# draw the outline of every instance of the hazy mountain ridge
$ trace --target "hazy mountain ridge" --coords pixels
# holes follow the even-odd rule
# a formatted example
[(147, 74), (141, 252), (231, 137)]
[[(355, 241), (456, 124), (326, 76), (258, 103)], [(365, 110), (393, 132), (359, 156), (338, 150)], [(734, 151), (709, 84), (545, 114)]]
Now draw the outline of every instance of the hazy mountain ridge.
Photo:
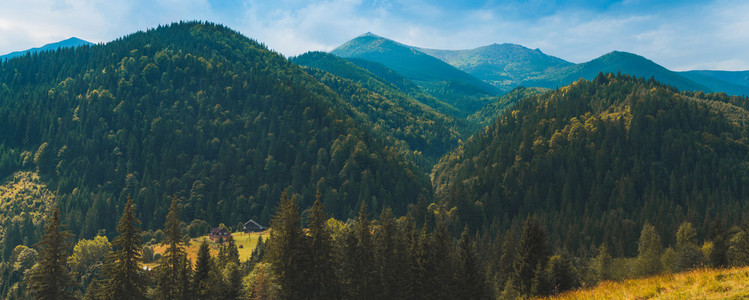
[(4, 55), (0, 55), (0, 61), (6, 60), (12, 58), (22, 56), (31, 53), (31, 54), (44, 51), (53, 51), (62, 48), (73, 48), (86, 45), (94, 45), (92, 43), (75, 37), (71, 37), (71, 38), (61, 41), (47, 44), (41, 47), (25, 50), (12, 52)]
[(508, 91), (524, 83), (529, 77), (538, 76), (548, 71), (574, 65), (572, 63), (556, 57), (547, 55), (538, 49), (532, 50), (517, 44), (493, 44), (491, 45), (465, 50), (444, 50), (417, 48), (421, 51), (434, 56), (466, 72), (499, 88), (504, 91)]
[(357, 58), (369, 60), (382, 64), (415, 83), (426, 92), (452, 106), (461, 110), (463, 114), (470, 114), (487, 103), (489, 97), (495, 96), (499, 93), (494, 87), (432, 56), (402, 44), (373, 34), (367, 33), (349, 41), (335, 49), (330, 53), (345, 58)]

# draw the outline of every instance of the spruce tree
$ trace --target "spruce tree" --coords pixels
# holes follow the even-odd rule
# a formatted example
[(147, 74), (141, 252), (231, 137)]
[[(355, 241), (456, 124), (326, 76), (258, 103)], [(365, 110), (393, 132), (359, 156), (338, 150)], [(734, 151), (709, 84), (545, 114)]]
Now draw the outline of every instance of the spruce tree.
[[(549, 257), (549, 244), (547, 234), (536, 215), (527, 218), (523, 225), (521, 238), (516, 249), (515, 258), (513, 265), (514, 269), (513, 279), (516, 287), (521, 294), (527, 295), (532, 294), (531, 286), (535, 278), (542, 278), (537, 274), (539, 270), (544, 271)], [(537, 291), (546, 287), (538, 286)], [(545, 282), (537, 282), (540, 285)]]
[(164, 243), (168, 246), (156, 270), (157, 279), (156, 296), (159, 299), (183, 299), (190, 296), (191, 294), (186, 283), (190, 282), (190, 270), (185, 270), (191, 267), (187, 263), (187, 257), (184, 249), (185, 245), (184, 237), (180, 215), (179, 202), (176, 197), (173, 197), (166, 219), (163, 230), (164, 234)]
[(309, 299), (333, 299), (338, 298), (337, 290), (338, 286), (335, 275), (335, 270), (333, 256), (334, 251), (331, 236), (326, 223), (328, 218), (320, 201), (318, 192), (318, 199), (314, 202), (311, 213), (308, 217), (310, 244), (310, 271), (311, 289), (308, 294)]
[(305, 248), (306, 238), (300, 226), (300, 217), (296, 197), (288, 198), (288, 189), (282, 193), (279, 206), (277, 210), (276, 214), (271, 222), (273, 229), (268, 244), (268, 253), (271, 264), (277, 277), (277, 281), (280, 287), (281, 298), (286, 299), (302, 299), (306, 298), (308, 274), (308, 270), (305, 266)]
[(472, 242), (468, 233), (468, 227), (466, 226), (463, 231), (460, 239), (458, 243), (458, 261), (455, 281), (457, 284), (455, 294), (458, 298), (465, 299), (485, 299), (490, 298), (488, 294), (486, 273), (479, 260), (477, 255), (475, 242)]
[(32, 268), (26, 279), (27, 292), (30, 297), (36, 299), (74, 299), (72, 290), (74, 282), (69, 272), (67, 262), (70, 233), (61, 229), (59, 208), (55, 208), (48, 220), (48, 224), (42, 237), (40, 242), (36, 245), (39, 250), (38, 259), (38, 263)]
[(358, 272), (355, 274), (359, 291), (358, 290), (358, 295), (364, 297), (375, 294), (373, 282), (378, 278), (377, 274), (374, 269), (373, 251), (371, 230), (370, 223), (367, 212), (367, 205), (363, 202), (361, 206), (358, 221), (355, 225), (355, 231), (357, 239), (356, 254), (356, 261), (358, 265)]
[(215, 283), (215, 275), (217, 274), (213, 260), (210, 254), (209, 243), (207, 239), (204, 239), (199, 248), (196, 260), (195, 269), (192, 280), (192, 289), (198, 299), (210, 299), (210, 297), (216, 294)]
[(145, 299), (145, 295), (147, 279), (142, 272), (141, 263), (142, 244), (141, 229), (137, 226), (141, 223), (136, 217), (134, 211), (134, 202), (129, 198), (117, 227), (118, 235), (112, 242), (114, 251), (107, 256), (103, 271), (103, 279), (100, 285), (101, 289), (97, 297), (101, 299), (120, 299), (124, 300), (137, 299)]

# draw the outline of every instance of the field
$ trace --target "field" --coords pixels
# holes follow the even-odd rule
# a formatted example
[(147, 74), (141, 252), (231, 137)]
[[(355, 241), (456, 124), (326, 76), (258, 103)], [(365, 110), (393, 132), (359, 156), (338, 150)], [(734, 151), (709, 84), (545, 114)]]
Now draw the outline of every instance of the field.
[[(249, 234), (241, 232), (231, 233), (238, 248), (238, 252), (240, 257), (240, 261), (244, 261), (250, 258), (252, 252), (257, 245), (258, 237), (262, 235), (264, 242), (269, 236), (269, 230), (261, 233), (253, 233)], [(188, 255), (188, 258), (194, 263), (196, 260), (198, 250), (203, 239), (208, 239), (208, 235), (191, 239), (187, 248), (185, 249)], [(166, 249), (166, 245), (161, 244), (154, 247), (154, 254), (159, 254), (163, 255)], [(211, 256), (216, 257), (219, 251), (218, 244), (210, 241), (211, 249)], [(156, 263), (150, 263), (146, 266), (152, 267), (156, 265)]]
[(569, 292), (554, 296), (546, 299), (744, 299), (749, 297), (749, 267), (728, 269), (700, 269), (678, 274), (667, 274), (641, 279), (634, 279), (617, 282), (610, 281), (604, 282), (590, 289)]

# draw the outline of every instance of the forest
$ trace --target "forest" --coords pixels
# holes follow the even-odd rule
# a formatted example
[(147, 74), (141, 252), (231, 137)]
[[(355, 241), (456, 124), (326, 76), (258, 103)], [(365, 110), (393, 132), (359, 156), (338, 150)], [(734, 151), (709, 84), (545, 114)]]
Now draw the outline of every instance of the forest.
[[(0, 63), (0, 196), (0, 297), (45, 299), (508, 299), (550, 295), (603, 282), (706, 267), (719, 268), (749, 265), (749, 215), (744, 201), (749, 195), (749, 98), (720, 93), (684, 92), (654, 80), (610, 73), (555, 89), (518, 88), (501, 97), (473, 99), (470, 113), (454, 108), (444, 96), (467, 89), (433, 92), (376, 62), (312, 52), (288, 59), (224, 26), (202, 22), (180, 22), (123, 37), (110, 43), (34, 53)], [(203, 242), (193, 262), (186, 253), (188, 239), (205, 235), (215, 226), (238, 232), (250, 218), (271, 226), (269, 237), (258, 240), (250, 259), (240, 260), (235, 242)], [(167, 249), (156, 256), (155, 246)]]

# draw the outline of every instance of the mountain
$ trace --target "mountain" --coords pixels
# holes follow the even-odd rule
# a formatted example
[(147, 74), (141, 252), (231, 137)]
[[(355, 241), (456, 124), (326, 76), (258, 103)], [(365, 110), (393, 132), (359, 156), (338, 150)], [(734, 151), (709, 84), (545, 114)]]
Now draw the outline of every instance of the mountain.
[(41, 47), (29, 49), (28, 50), (18, 51), (3, 55), (0, 56), (0, 62), (8, 59), (25, 55), (28, 53), (36, 53), (44, 51), (53, 51), (62, 48), (73, 48), (81, 46), (89, 45), (93, 45), (93, 43), (74, 37), (58, 42), (54, 43), (50, 43), (45, 45)]
[[(690, 221), (698, 228), (705, 228), (712, 217), (719, 216), (728, 226), (740, 224), (749, 188), (749, 102), (746, 98), (730, 97), (720, 94), (682, 93), (651, 80), (635, 79), (628, 75), (598, 75), (593, 81), (579, 80), (569, 86), (521, 100), (493, 123), (447, 155), (434, 167), (433, 180), (437, 201), (457, 208), (460, 219), (476, 228), (491, 228), (500, 232), (518, 224), (529, 215), (538, 215), (548, 227), (556, 248), (582, 251), (590, 245), (605, 243), (619, 256), (635, 256), (638, 229), (648, 221), (661, 233), (674, 233), (682, 221)], [(674, 236), (662, 234), (667, 245)]]
[(418, 50), (440, 59), (461, 70), (495, 86), (501, 90), (507, 92), (524, 83), (530, 77), (538, 76), (550, 71), (570, 66), (575, 64), (559, 58), (545, 54), (538, 49), (532, 50), (520, 45), (504, 43), (506, 44), (495, 44), (467, 50), (442, 50), (418, 48)]
[(486, 103), (486, 98), (494, 95), (498, 92), (495, 88), (472, 76), (430, 55), (424, 53), (413, 48), (373, 34), (367, 33), (347, 42), (335, 49), (330, 53), (345, 58), (358, 58), (373, 61), (383, 65), (411, 80), (428, 93), (468, 114), (472, 113)]
[(710, 92), (711, 90), (705, 86), (699, 83), (686, 78), (655, 63), (641, 56), (626, 52), (614, 51), (600, 57), (585, 63), (565, 67), (534, 77), (529, 78), (524, 84), (527, 86), (538, 86), (552, 88), (559, 86), (565, 86), (575, 81), (580, 78), (591, 80), (596, 77), (598, 73), (615, 73), (619, 72), (632, 76), (649, 78), (653, 77), (658, 81), (665, 84), (671, 85), (681, 90), (701, 91)]
[(730, 95), (749, 95), (749, 71), (722, 71), (700, 70), (691, 71), (679, 72), (679, 74), (696, 82), (700, 82), (714, 91), (724, 92)]
[(432, 167), (444, 153), (456, 146), (462, 135), (467, 135), (466, 122), (441, 114), (400, 90), (397, 86), (353, 63), (334, 55), (322, 52), (311, 52), (290, 59), (290, 61), (309, 68), (308, 73), (343, 97), (366, 121), (378, 125), (387, 136), (393, 137), (405, 145), (409, 153), (413, 153), (415, 161), (428, 160), (422, 164), (425, 172), (430, 172)]
[(387, 135), (370, 122), (360, 122), (350, 104), (301, 68), (256, 42), (225, 27), (208, 23), (181, 22), (129, 35), (104, 45), (63, 49), (6, 61), (0, 65), (0, 173), (2, 178), (18, 170), (35, 170), (49, 187), (57, 192), (57, 204), (63, 212), (63, 222), (82, 237), (92, 237), (100, 228), (114, 233), (115, 219), (128, 197), (134, 200), (144, 230), (161, 228), (172, 196), (181, 199), (184, 220), (202, 219), (213, 226), (223, 223), (232, 225), (252, 219), (267, 224), (282, 194), (294, 197), (302, 208), (309, 208), (319, 194), (329, 214), (343, 220), (353, 216), (365, 201), (371, 211), (377, 212), (388, 205), (400, 216), (419, 199), (431, 201), (431, 185), (427, 175), (404, 157), (401, 148), (382, 138)]

